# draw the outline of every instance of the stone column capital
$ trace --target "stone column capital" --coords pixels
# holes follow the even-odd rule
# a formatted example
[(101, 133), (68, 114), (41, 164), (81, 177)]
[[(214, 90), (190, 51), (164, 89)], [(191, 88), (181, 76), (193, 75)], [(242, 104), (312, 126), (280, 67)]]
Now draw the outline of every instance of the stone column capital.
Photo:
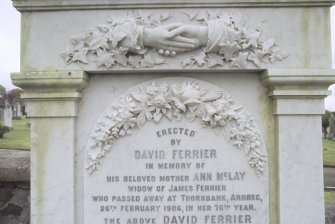
[(273, 115), (319, 115), (324, 114), (324, 98), (331, 93), (328, 88), (331, 84), (335, 83), (335, 70), (327, 69), (269, 69), (262, 72), (261, 77), (261, 81), (269, 90), (268, 94), (273, 100)]
[(13, 84), (23, 89), (24, 93), (20, 96), (27, 102), (27, 111), (29, 117), (72, 117), (77, 116), (77, 102), (81, 97), (81, 91), (88, 83), (88, 75), (82, 71), (60, 71), (58, 72), (34, 72), (12, 73), (11, 76)]
[(88, 75), (83, 71), (59, 71), (55, 72), (34, 72), (12, 73), (11, 76), (14, 85), (18, 86), (23, 89), (25, 93), (29, 94), (30, 93), (60, 93), (79, 92), (87, 85), (88, 79)]
[(331, 93), (328, 91), (328, 87), (335, 82), (335, 70), (329, 69), (267, 69), (262, 72), (261, 77), (261, 81), (269, 90), (268, 96), (275, 98), (316, 98), (323, 99)]

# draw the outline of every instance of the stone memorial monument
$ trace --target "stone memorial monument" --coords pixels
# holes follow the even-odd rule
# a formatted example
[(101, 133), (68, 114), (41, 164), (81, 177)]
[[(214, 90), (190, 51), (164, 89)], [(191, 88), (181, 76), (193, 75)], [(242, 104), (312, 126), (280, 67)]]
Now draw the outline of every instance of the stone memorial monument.
[(13, 83), (22, 88), (32, 127), (31, 224), (208, 224), (225, 223), (290, 224), (294, 223), (315, 224), (324, 223), (324, 218), (321, 116), (324, 112), (324, 97), (328, 95), (327, 87), (335, 81), (335, 73), (331, 68), (330, 29), (330, 7), (335, 1), (313, 0), (276, 1), (268, 0), (220, 0), (203, 1), (195, 0), (173, 1), (151, 0), (97, 1), (79, 0), (64, 1), (13, 0), (13, 4), (22, 14), (21, 72), (12, 74)]

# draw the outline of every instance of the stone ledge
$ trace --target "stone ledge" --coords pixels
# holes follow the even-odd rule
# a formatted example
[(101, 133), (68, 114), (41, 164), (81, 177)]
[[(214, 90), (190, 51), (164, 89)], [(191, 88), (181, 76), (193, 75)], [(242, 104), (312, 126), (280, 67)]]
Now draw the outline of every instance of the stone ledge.
[(214, 8), (221, 7), (309, 7), (332, 6), (335, 2), (334, 0), (284, 0), (280, 1), (276, 0), (211, 0), (207, 1), (199, 0), (185, 0), (182, 2), (175, 0), (168, 1), (164, 0), (124, 0), (120, 1), (102, 0), (97, 0), (93, 1), (89, 0), (73, 0), (69, 1), (45, 0), (12, 0), (15, 8), (19, 11), (43, 11), (66, 10), (80, 10), (111, 9), (134, 8), (192, 8), (203, 8), (210, 7)]
[(0, 149), (0, 181), (7, 182), (15, 182), (30, 181), (30, 151), (12, 150), (10, 150)]

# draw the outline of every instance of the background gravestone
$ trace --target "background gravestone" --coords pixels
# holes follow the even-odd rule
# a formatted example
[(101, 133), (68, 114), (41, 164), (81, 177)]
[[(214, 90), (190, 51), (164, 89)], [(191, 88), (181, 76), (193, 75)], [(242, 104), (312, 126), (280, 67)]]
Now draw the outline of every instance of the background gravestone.
[(325, 113), (323, 99), (328, 93), (327, 86), (335, 81), (331, 64), (329, 11), (332, 1), (292, 1), (288, 2), (266, 1), (176, 1), (170, 2), (145, 0), (135, 1), (60, 1), (14, 0), (14, 5), (22, 14), (22, 51), (21, 72), (12, 74), (13, 82), (24, 89), (28, 115), (31, 119), (32, 136), (31, 219), (32, 223), (185, 223), (311, 223), (324, 223), (324, 206), (323, 202), (321, 114)]
[(12, 110), (11, 106), (7, 103), (5, 105), (4, 112), (4, 116), (3, 123), (4, 121), (3, 125), (9, 127), (13, 127), (12, 122)]
[(329, 130), (326, 137), (328, 138), (326, 139), (333, 140), (335, 132), (335, 119), (333, 113), (332, 113), (329, 119)]

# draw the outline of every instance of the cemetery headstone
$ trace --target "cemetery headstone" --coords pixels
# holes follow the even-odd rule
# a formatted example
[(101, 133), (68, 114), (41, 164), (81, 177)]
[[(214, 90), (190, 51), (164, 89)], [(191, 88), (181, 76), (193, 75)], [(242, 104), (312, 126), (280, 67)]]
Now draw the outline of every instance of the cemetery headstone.
[(259, 224), (324, 223), (321, 116), (324, 112), (324, 97), (328, 94), (327, 87), (335, 81), (335, 73), (331, 68), (329, 9), (334, 1), (245, 1), (211, 1), (189, 0), (179, 1), (143, 0), (107, 1), (103, 0), (89, 1), (13, 0), (14, 5), (22, 14), (22, 49), (21, 72), (12, 74), (13, 83), (23, 89), (32, 131), (31, 223), (102, 224), (183, 224), (248, 223)]
[(6, 126), (11, 128), (12, 126), (13, 128), (12, 117), (12, 109), (9, 103), (7, 103), (5, 104), (4, 113), (4, 118), (3, 122), (4, 120), (3, 126)]

